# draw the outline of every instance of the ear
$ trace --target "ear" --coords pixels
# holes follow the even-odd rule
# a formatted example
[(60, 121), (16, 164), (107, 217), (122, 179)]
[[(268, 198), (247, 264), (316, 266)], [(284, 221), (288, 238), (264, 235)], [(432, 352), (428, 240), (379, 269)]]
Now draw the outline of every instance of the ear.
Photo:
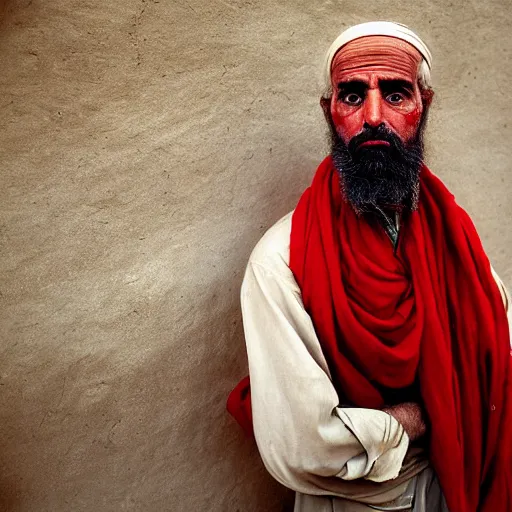
[(421, 96), (424, 108), (429, 108), (432, 102), (434, 95), (434, 91), (431, 89), (426, 89), (422, 91), (421, 92)]
[(322, 96), (320, 99), (320, 104), (325, 116), (327, 121), (330, 121), (331, 118), (330, 113), (330, 108), (331, 98), (326, 98)]

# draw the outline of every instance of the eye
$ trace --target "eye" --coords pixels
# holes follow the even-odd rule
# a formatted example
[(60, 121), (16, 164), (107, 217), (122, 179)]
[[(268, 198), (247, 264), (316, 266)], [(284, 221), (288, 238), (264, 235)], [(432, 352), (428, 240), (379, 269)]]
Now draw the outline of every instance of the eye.
[(345, 103), (351, 106), (356, 106), (361, 104), (363, 100), (361, 96), (359, 94), (352, 92), (344, 94), (341, 95), (341, 100)]
[(405, 99), (403, 94), (394, 92), (386, 96), (386, 101), (393, 105), (397, 105), (401, 104), (404, 100)]

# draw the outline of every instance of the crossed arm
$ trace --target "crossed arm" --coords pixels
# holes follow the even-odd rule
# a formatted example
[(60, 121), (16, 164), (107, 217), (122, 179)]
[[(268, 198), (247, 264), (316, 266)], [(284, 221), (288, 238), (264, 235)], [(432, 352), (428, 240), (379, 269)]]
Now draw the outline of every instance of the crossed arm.
[[(420, 406), (411, 402), (380, 410), (339, 407), (339, 398), (332, 384), (328, 367), (311, 320), (303, 305), (300, 291), (289, 268), (286, 242), (289, 238), (290, 220), (288, 215), (273, 227), (263, 238), (253, 251), (242, 286), (241, 301), (251, 380), (251, 395), (255, 436), (261, 456), (269, 472), (279, 481), (290, 488), (308, 494), (326, 494), (343, 495), (347, 489), (345, 485), (355, 480), (361, 483), (400, 481), (402, 467), (410, 442), (425, 434), (426, 426)], [(505, 305), (507, 301), (505, 289), (500, 285)], [(355, 499), (352, 487), (349, 494)]]
[(383, 409), (383, 411), (391, 415), (402, 425), (410, 440), (414, 441), (423, 436), (426, 432), (426, 427), (421, 406), (417, 403), (407, 402)]
[[(262, 459), (270, 473), (285, 486), (303, 493), (345, 495), (349, 481), (364, 479), (370, 483), (394, 480), (399, 474), (410, 443), (407, 428), (414, 437), (421, 430), (416, 421), (419, 416), (414, 405), (394, 408), (387, 411), (339, 407), (339, 398), (331, 382), (329, 371), (312, 323), (302, 304), (299, 290), (293, 284), (257, 262), (251, 262), (248, 267), (242, 288), (242, 307), (251, 381), (251, 396), (255, 436)], [(411, 421), (404, 421), (406, 429), (397, 418), (402, 416), (411, 417)]]

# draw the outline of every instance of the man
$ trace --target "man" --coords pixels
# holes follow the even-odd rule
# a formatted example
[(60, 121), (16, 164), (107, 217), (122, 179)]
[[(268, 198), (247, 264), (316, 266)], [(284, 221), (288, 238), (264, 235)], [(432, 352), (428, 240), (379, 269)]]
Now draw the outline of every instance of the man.
[(260, 453), (269, 472), (281, 483), (297, 492), (295, 511), (345, 511), (396, 510), (468, 512), (512, 511), (512, 381), (509, 327), (507, 316), (509, 299), (503, 284), (492, 270), (472, 222), (438, 178), (424, 165), (422, 136), (433, 95), (430, 82), (431, 54), (422, 40), (402, 24), (375, 21), (349, 28), (335, 40), (326, 57), (326, 92), (321, 101), (332, 135), (332, 154), (321, 163), (310, 187), (302, 196), (295, 210), (281, 220), (266, 233), (251, 255), (242, 289), (242, 307), (250, 373), (250, 392), (247, 378), (232, 392), (227, 407), (248, 431), (252, 425)]

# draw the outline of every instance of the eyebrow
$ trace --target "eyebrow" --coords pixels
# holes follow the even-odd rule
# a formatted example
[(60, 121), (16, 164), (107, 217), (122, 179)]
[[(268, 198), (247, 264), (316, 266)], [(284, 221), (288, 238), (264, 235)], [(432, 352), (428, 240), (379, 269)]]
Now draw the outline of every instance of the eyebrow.
[[(394, 88), (407, 90), (412, 93), (414, 90), (414, 86), (410, 81), (401, 79), (379, 79), (379, 87), (386, 89)], [(349, 80), (345, 81), (338, 82), (338, 89), (346, 89), (351, 87), (364, 90), (368, 89), (368, 82), (361, 80)]]

